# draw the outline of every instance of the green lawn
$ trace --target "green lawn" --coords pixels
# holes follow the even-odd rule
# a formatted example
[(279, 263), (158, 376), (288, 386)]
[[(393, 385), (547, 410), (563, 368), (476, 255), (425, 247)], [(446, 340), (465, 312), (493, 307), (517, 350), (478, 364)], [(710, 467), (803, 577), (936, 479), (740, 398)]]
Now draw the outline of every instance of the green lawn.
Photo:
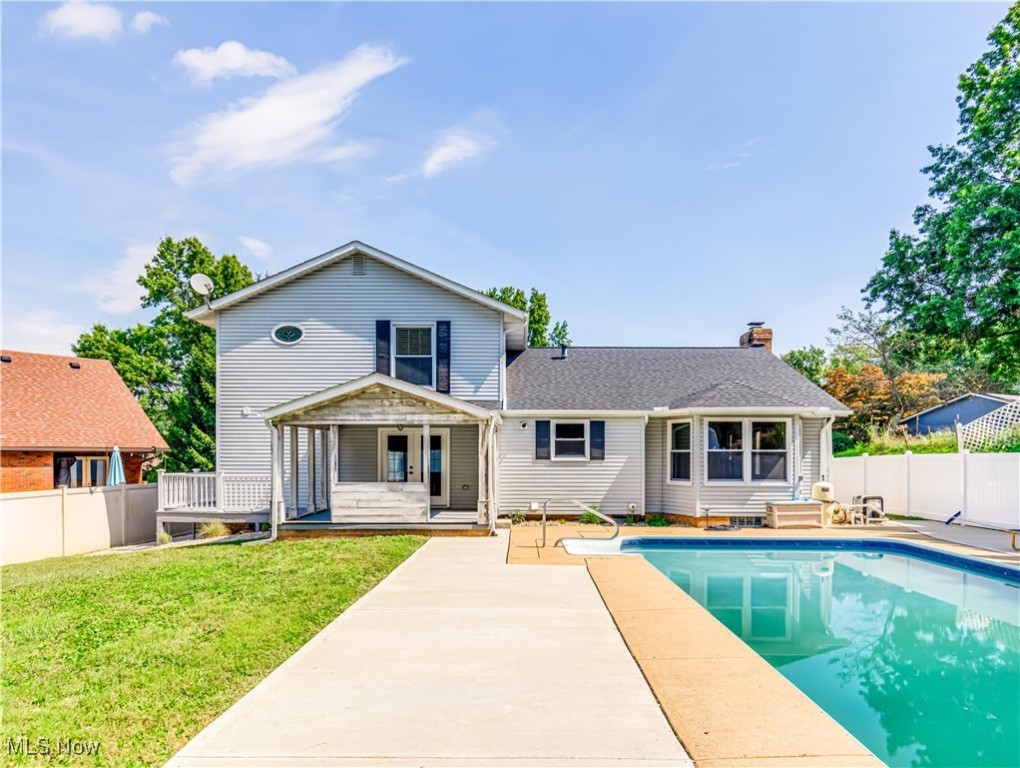
[(0, 763), (40, 764), (41, 758), (8, 755), (8, 737), (48, 738), (55, 748), (58, 737), (102, 742), (98, 757), (63, 756), (44, 761), (118, 766), (160, 764), (418, 548), (425, 539), (417, 537), (378, 537), (355, 539), (319, 539), (250, 546), (220, 545), (168, 549), (130, 554), (56, 559), (2, 568), (2, 735)]

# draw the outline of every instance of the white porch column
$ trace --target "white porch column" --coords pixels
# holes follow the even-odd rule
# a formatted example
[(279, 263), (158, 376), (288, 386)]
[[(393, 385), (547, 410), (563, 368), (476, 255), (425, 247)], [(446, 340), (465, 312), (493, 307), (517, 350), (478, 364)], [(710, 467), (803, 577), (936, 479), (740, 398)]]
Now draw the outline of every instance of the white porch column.
[(276, 527), (283, 517), (283, 473), (282, 466), (284, 449), (283, 432), (278, 426), (270, 424), (271, 446), (271, 485), (270, 508), (270, 520), (273, 534), (275, 537)]
[(487, 448), (488, 452), (488, 489), (487, 522), (493, 531), (495, 528), (495, 520), (497, 512), (496, 451), (495, 445), (496, 439), (496, 430), (495, 419), (490, 420), (489, 436)]
[(308, 488), (307, 495), (308, 512), (314, 512), (316, 508), (316, 488), (317, 482), (315, 440), (315, 429), (306, 427), (307, 439), (307, 470), (308, 474), (307, 483)]
[(333, 488), (339, 481), (339, 427), (336, 425), (331, 425), (329, 432), (329, 491), (327, 497), (330, 509), (332, 511), (332, 498)]
[(293, 426), (289, 428), (290, 436), (290, 509), (292, 516), (296, 517), (298, 513), (299, 493), (299, 461), (298, 438), (298, 428)]
[(477, 522), (482, 525), (485, 521), (486, 500), (487, 496), (486, 481), (486, 467), (487, 463), (486, 450), (486, 442), (485, 438), (487, 425), (486, 422), (478, 422), (478, 476), (477, 487), (478, 491), (477, 514)]
[(330, 453), (329, 450), (329, 430), (325, 429), (319, 430), (320, 438), (320, 449), (321, 463), (320, 474), (320, 501), (323, 508), (328, 507), (330, 471), (329, 466)]
[(424, 421), (422, 431), (422, 461), (421, 472), (426, 491), (425, 522), (429, 522), (431, 514), (430, 478), (431, 462), (430, 425), (428, 421)]

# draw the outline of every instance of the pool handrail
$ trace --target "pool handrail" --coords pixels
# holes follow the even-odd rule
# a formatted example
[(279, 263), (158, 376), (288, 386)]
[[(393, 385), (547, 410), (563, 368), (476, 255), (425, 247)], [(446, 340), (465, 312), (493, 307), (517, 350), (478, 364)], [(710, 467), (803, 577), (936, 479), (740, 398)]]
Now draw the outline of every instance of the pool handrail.
[[(610, 541), (616, 539), (620, 533), (620, 525), (612, 518), (598, 510), (573, 499), (569, 501), (584, 511), (593, 514), (613, 526), (613, 534), (607, 538), (599, 540), (606, 541)], [(575, 537), (562, 537), (554, 543), (554, 548), (561, 545), (563, 541), (569, 538), (577, 538)], [(545, 546), (544, 525), (544, 515), (543, 518), (543, 547)]]

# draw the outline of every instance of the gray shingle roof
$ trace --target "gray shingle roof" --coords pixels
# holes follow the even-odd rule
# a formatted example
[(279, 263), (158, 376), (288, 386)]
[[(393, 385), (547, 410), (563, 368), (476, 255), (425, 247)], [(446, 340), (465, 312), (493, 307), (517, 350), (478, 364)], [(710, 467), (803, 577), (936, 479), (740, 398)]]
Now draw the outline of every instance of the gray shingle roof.
[(663, 406), (671, 408), (780, 407), (802, 408), (825, 407), (841, 412), (848, 409), (764, 348), (652, 348), (630, 347), (572, 347), (564, 360), (558, 348), (531, 348), (516, 356), (507, 366), (507, 406), (515, 410), (649, 410)]

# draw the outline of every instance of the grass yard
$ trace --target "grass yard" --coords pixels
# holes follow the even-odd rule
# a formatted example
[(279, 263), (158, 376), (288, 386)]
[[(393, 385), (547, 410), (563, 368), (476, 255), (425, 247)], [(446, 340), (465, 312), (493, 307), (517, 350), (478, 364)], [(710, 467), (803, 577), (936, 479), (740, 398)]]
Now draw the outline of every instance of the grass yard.
[(116, 766), (160, 764), (424, 543), (420, 537), (378, 537), (355, 539), (317, 539), (250, 546), (216, 545), (150, 551), (132, 554), (80, 557), (9, 566), (2, 568), (2, 736), (0, 764), (38, 764), (41, 758), (8, 754), (8, 738), (50, 739), (55, 751), (57, 738), (102, 742), (97, 757), (61, 755), (44, 761)]

